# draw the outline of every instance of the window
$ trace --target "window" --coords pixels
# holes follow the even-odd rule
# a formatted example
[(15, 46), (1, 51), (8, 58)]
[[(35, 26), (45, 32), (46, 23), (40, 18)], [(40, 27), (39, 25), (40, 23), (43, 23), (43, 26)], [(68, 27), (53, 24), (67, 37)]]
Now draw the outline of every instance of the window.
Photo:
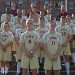
[(49, 4), (50, 2), (50, 0), (44, 0), (44, 4)]
[(9, 6), (10, 6), (10, 4), (11, 0), (3, 0), (6, 5)]
[(61, 0), (56, 0), (56, 5), (57, 3), (59, 9), (61, 6)]
[(18, 6), (21, 6), (19, 7), (23, 6), (23, 0), (18, 0)]
[(36, 4), (36, 0), (30, 0), (32, 4), (33, 3)]
[(69, 9), (73, 9), (73, 2), (69, 2)]

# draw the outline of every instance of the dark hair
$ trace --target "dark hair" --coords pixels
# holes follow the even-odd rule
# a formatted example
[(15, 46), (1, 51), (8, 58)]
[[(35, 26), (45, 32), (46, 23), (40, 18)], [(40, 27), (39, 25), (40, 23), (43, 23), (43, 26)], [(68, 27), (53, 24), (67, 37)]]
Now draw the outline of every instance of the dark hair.
[(9, 28), (10, 26), (8, 22), (5, 22), (4, 25), (7, 24), (8, 24)]
[(10, 24), (7, 22), (5, 22), (5, 24)]
[(34, 14), (34, 12), (30, 11), (29, 14), (31, 13)]
[(61, 16), (61, 18), (67, 18), (65, 16)]
[(52, 13), (50, 16), (50, 19), (51, 21), (55, 19), (55, 17)]
[(38, 19), (43, 19), (43, 20), (45, 19), (41, 17)]
[(26, 21), (23, 17), (20, 21)]

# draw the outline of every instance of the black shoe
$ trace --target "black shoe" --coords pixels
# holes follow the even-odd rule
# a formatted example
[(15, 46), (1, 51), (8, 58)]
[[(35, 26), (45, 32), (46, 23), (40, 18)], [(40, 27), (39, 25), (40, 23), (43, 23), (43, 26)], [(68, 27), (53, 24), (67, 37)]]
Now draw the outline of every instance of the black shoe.
[(16, 75), (20, 75), (20, 73), (16, 73)]
[(3, 75), (8, 75), (8, 73), (7, 73)]
[(2, 72), (1, 75), (4, 75)]
[(75, 62), (73, 65), (75, 66)]

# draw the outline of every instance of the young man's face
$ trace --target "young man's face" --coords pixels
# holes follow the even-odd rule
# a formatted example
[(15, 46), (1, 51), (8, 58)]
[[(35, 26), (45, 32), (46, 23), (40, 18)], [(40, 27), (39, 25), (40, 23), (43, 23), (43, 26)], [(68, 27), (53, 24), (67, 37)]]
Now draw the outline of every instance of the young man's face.
[(35, 14), (36, 12), (36, 8), (34, 8), (36, 7), (32, 8), (32, 10)]
[(29, 15), (30, 18), (33, 18), (34, 15), (33, 12), (30, 12)]
[(31, 20), (30, 19), (27, 23), (27, 28), (31, 30), (33, 29), (33, 21)]
[(14, 2), (12, 2), (11, 5), (11, 7), (15, 8), (16, 7), (16, 3)]
[(40, 27), (44, 27), (45, 22), (44, 19), (41, 18), (39, 21), (40, 25)]
[(51, 11), (49, 10), (47, 10), (47, 14), (51, 14)]
[(21, 26), (22, 27), (26, 27), (26, 21), (23, 20), (20, 22)]
[(4, 30), (7, 31), (9, 31), (10, 26), (8, 25), (10, 24), (5, 24), (4, 26)]
[(44, 16), (44, 11), (40, 11), (40, 17), (43, 18)]
[(50, 21), (54, 22), (55, 21), (55, 17), (51, 16), (53, 17), (50, 16)]
[(70, 22), (71, 21), (71, 17), (69, 16), (65, 17), (67, 18), (67, 22)]
[(66, 18), (65, 17), (63, 18), (62, 16), (61, 21), (61, 23), (65, 24), (66, 22)]
[(25, 15), (25, 10), (22, 10), (22, 15)]
[(23, 10), (19, 9), (18, 8), (17, 13), (20, 17), (22, 15), (22, 11)]
[(61, 9), (62, 12), (65, 12), (66, 11), (65, 6), (62, 6)]
[(56, 27), (55, 23), (51, 22), (50, 21), (49, 28), (50, 30), (54, 30), (55, 32), (55, 27)]

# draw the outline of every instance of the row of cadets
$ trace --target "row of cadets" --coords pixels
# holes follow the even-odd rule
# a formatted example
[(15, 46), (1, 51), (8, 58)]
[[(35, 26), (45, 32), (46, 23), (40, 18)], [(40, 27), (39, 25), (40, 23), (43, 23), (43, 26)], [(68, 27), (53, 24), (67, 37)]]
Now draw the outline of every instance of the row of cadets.
[(75, 12), (73, 15), (72, 13), (72, 18), (71, 23), (72, 21), (72, 26), (73, 30), (72, 28), (73, 35), (73, 39), (72, 46), (73, 53), (72, 51), (72, 59), (74, 66), (75, 64)]
[(21, 62), (22, 52), (20, 48), (20, 44), (19, 41), (20, 43), (20, 38), (21, 34), (25, 32), (27, 27), (26, 24), (26, 20), (25, 19), (21, 19), (20, 22), (20, 28), (16, 29), (15, 38), (16, 46), (15, 51), (16, 49), (16, 56), (15, 56), (17, 64), (17, 74), (15, 75), (20, 75), (21, 67)]
[(40, 46), (39, 57), (38, 55), (39, 59), (39, 63), (44, 65), (45, 55), (44, 50), (43, 52), (43, 47), (41, 41), (42, 43), (43, 35), (48, 32), (49, 32), (48, 28), (45, 27), (45, 22), (44, 17), (40, 17), (39, 20), (39, 27), (36, 29), (34, 30), (39, 34), (41, 42), (40, 41)]
[(72, 31), (70, 27), (65, 24), (66, 20), (66, 18), (62, 16), (60, 20), (61, 21), (61, 25), (56, 27), (57, 32), (58, 32), (62, 35), (63, 43), (64, 43), (63, 46), (61, 53), (62, 56), (64, 56), (65, 65), (67, 73), (67, 75), (70, 75), (70, 70), (69, 57), (71, 55), (70, 46), (70, 42), (72, 38)]
[(75, 63), (75, 38), (74, 40), (75, 36), (74, 37), (75, 33), (75, 23), (74, 25), (75, 14), (72, 14), (72, 20), (71, 21), (71, 16), (69, 15), (66, 16), (67, 21), (66, 24), (66, 25), (70, 27), (72, 31), (72, 39), (70, 43), (71, 50), (72, 56), (72, 60), (74, 65)]
[(59, 72), (61, 68), (60, 56), (63, 42), (62, 39), (62, 37), (60, 33), (56, 32), (56, 23), (54, 22), (49, 22), (49, 32), (48, 32), (44, 34), (42, 43), (44, 48), (43, 49), (45, 53), (45, 57), (44, 68), (46, 71), (46, 75), (51, 75), (51, 72), (53, 69), (54, 75), (60, 75), (60, 72)]
[(27, 72), (30, 64), (30, 68), (31, 70), (33, 75), (37, 75), (37, 70), (39, 67), (38, 59), (38, 55), (39, 49), (38, 51), (39, 43), (40, 39), (39, 41), (39, 35), (34, 31), (33, 26), (34, 25), (33, 22), (34, 24), (33, 19), (28, 19), (26, 22), (27, 27), (27, 31), (21, 35), (20, 40), (20, 44), (22, 52), (21, 66), (22, 68), (22, 75), (27, 75)]
[(5, 22), (3, 25), (3, 29), (0, 33), (0, 55), (1, 69), (1, 73), (2, 75), (7, 74), (8, 74), (9, 64), (10, 61), (12, 61), (12, 45), (14, 36), (12, 32), (10, 30), (10, 26), (8, 22)]

